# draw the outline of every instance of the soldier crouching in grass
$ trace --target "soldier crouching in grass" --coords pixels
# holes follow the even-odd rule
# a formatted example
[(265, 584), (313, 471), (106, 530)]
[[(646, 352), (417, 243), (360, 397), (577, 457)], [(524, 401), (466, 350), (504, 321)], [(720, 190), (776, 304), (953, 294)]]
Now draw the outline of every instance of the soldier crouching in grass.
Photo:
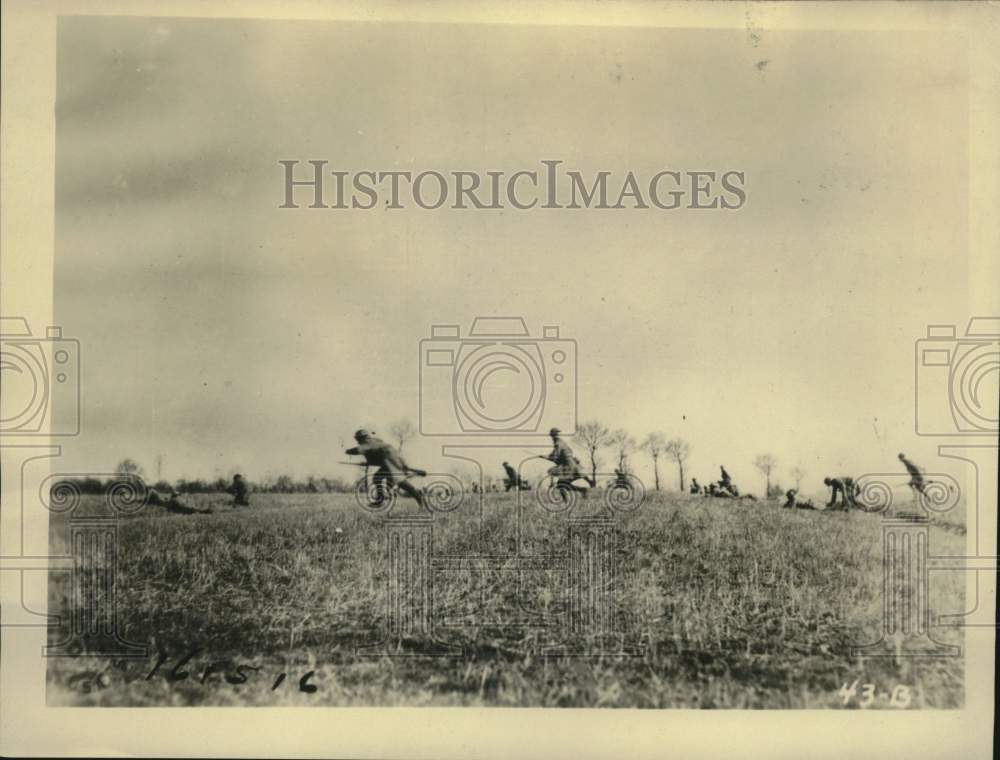
[[(858, 492), (858, 488), (852, 477), (842, 476), (844, 477), (830, 477), (824, 478), (824, 484), (831, 488), (831, 498), (829, 502), (826, 506), (827, 509), (841, 509), (845, 511), (849, 510), (851, 506), (856, 506), (855, 499)], [(838, 494), (841, 496), (839, 507), (837, 502)]]
[(423, 491), (412, 484), (408, 479), (411, 475), (426, 476), (426, 471), (409, 466), (395, 447), (379, 438), (366, 429), (358, 429), (354, 435), (358, 445), (344, 451), (349, 455), (360, 455), (364, 457), (366, 464), (377, 468), (373, 481), (381, 500), (395, 486), (411, 497), (422, 507), (426, 507)]
[(786, 501), (783, 507), (786, 508), (795, 508), (800, 509), (815, 510), (816, 508), (815, 504), (810, 500), (801, 500), (797, 498), (798, 490), (794, 488), (788, 490), (786, 493)]
[(233, 482), (226, 492), (234, 497), (233, 507), (238, 507), (243, 506), (250, 507), (249, 496), (250, 490), (248, 485), (241, 474), (238, 473), (234, 475)]

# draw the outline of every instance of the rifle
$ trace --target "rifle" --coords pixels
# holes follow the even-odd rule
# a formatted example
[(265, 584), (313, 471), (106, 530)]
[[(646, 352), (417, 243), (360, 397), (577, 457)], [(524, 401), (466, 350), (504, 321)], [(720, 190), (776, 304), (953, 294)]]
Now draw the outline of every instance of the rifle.
[(548, 456), (540, 455), (526, 449), (522, 449), (523, 452), (531, 455), (531, 458), (537, 458), (542, 459), (547, 461), (551, 461)]
[(336, 463), (347, 465), (363, 467), (364, 469), (364, 487), (367, 492), (369, 486), (368, 481), (368, 468), (369, 466), (367, 462), (339, 461)]

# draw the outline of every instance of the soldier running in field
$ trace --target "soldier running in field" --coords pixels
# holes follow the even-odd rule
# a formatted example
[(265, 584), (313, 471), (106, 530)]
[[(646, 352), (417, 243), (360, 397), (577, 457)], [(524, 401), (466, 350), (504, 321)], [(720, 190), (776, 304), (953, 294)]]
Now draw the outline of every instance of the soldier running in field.
[(561, 431), (557, 428), (553, 428), (549, 431), (553, 442), (553, 450), (543, 458), (553, 462), (554, 466), (548, 470), (548, 474), (556, 479), (556, 487), (566, 496), (566, 491), (570, 490), (586, 494), (588, 489), (574, 484), (576, 480), (583, 479), (592, 487), (596, 487), (596, 482), (583, 473), (581, 464), (570, 447), (560, 436)]
[(377, 468), (373, 481), (379, 494), (395, 486), (418, 502), (422, 507), (426, 507), (423, 491), (412, 484), (408, 479), (410, 475), (426, 476), (426, 471), (409, 466), (395, 447), (379, 438), (369, 431), (360, 428), (353, 436), (359, 445), (346, 450), (346, 454), (363, 456), (367, 465)]
[(917, 466), (902, 453), (898, 453), (898, 457), (905, 467), (911, 478), (908, 484), (914, 493), (914, 499), (918, 493), (923, 495), (926, 484), (923, 474)]
[(503, 461), (503, 467), (507, 477), (504, 480), (504, 487), (506, 493), (512, 489), (523, 490), (529, 490), (530, 486), (524, 479), (520, 477), (515, 469), (507, 461)]

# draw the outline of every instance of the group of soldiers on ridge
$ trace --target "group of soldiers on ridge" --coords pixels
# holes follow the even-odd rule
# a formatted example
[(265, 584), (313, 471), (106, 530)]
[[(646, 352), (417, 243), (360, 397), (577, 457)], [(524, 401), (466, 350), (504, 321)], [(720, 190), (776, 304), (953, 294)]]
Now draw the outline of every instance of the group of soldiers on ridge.
[[(373, 484), (375, 494), (384, 494), (396, 489), (415, 500), (421, 507), (426, 505), (425, 491), (410, 481), (412, 476), (427, 476), (426, 471), (409, 465), (396, 447), (366, 429), (358, 429), (354, 435), (357, 446), (346, 449), (345, 454), (364, 457), (364, 466), (374, 468)], [(566, 500), (572, 492), (585, 494), (597, 485), (596, 480), (585, 473), (582, 464), (556, 427), (549, 431), (553, 449), (548, 454), (537, 456), (552, 463), (547, 472), (555, 490)], [(824, 483), (831, 491), (830, 501), (824, 506), (826, 510), (847, 510), (858, 507), (859, 484), (850, 476), (824, 477)], [(704, 487), (693, 477), (688, 492), (706, 497), (757, 500), (752, 494), (742, 494), (724, 466), (720, 465), (720, 479)], [(231, 485), (226, 491), (233, 496), (233, 507), (249, 507), (250, 487), (241, 474), (236, 474)], [(897, 456), (910, 476), (909, 486), (916, 493), (923, 493), (927, 483), (919, 468), (902, 453)], [(505, 461), (503, 485), (506, 492), (513, 490), (530, 490), (531, 486), (509, 462)], [(799, 498), (797, 488), (786, 490), (784, 507), (815, 510), (820, 508), (810, 500)], [(616, 469), (612, 487), (631, 489), (632, 485), (625, 467), (621, 465)], [(174, 491), (166, 501), (154, 495), (154, 503), (183, 510), (178, 494)]]
[[(376, 490), (397, 488), (423, 506), (424, 500), (423, 491), (411, 483), (409, 478), (414, 475), (426, 475), (425, 471), (409, 466), (395, 447), (376, 436), (373, 432), (362, 429), (355, 433), (356, 446), (346, 450), (347, 455), (362, 455), (367, 466), (376, 468), (374, 479)], [(556, 427), (549, 431), (553, 449), (546, 455), (538, 456), (553, 463), (547, 471), (557, 492), (568, 498), (570, 492), (586, 493), (597, 485), (596, 480), (585, 473), (582, 464)], [(826, 477), (823, 482), (831, 491), (831, 499), (826, 505), (827, 510), (847, 510), (858, 506), (859, 486), (851, 476)], [(692, 479), (690, 493), (710, 497), (757, 500), (752, 494), (742, 494), (724, 466), (720, 466), (720, 480), (707, 486), (698, 485), (697, 479)], [(503, 483), (505, 491), (531, 489), (530, 485), (508, 461), (503, 463), (505, 475)], [(923, 475), (915, 464), (900, 453), (898, 457), (910, 475), (909, 487), (918, 493), (923, 493), (926, 484)], [(819, 509), (812, 501), (798, 498), (798, 488), (787, 490), (784, 508)], [(613, 487), (630, 488), (629, 477), (622, 465), (615, 472)]]
[(707, 497), (722, 498), (732, 498), (750, 500), (756, 500), (756, 497), (751, 494), (740, 494), (740, 491), (723, 465), (720, 465), (720, 478), (717, 482), (704, 486), (700, 485), (696, 478), (692, 478), (689, 492), (694, 495), (700, 494)]

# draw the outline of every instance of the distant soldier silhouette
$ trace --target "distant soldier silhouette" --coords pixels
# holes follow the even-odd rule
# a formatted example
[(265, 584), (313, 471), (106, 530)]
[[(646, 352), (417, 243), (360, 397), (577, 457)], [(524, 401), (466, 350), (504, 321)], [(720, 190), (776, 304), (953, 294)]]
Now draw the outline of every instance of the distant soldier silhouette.
[(422, 507), (426, 507), (423, 491), (408, 481), (410, 475), (426, 476), (426, 471), (409, 466), (395, 447), (379, 438), (368, 430), (360, 429), (353, 436), (359, 445), (344, 452), (349, 455), (360, 455), (364, 457), (366, 464), (377, 468), (373, 479), (377, 492), (381, 494), (396, 487), (417, 501)]
[(724, 467), (720, 465), (720, 469), (721, 477), (718, 483), (719, 488), (715, 495), (721, 495), (725, 497), (739, 497), (739, 491), (733, 482), (731, 477)]
[(922, 473), (918, 467), (902, 453), (898, 453), (898, 457), (905, 467), (911, 478), (908, 484), (914, 493), (914, 498), (916, 498), (916, 494), (923, 494), (927, 484)]
[(631, 488), (627, 473), (623, 466), (615, 469), (615, 476), (614, 487), (619, 488)]
[(816, 508), (815, 504), (810, 500), (801, 500), (797, 499), (798, 490), (793, 488), (788, 490), (786, 493), (786, 503), (782, 506), (785, 508), (793, 508), (815, 510)]
[(735, 486), (731, 484), (727, 487), (724, 487), (716, 483), (711, 483), (708, 488), (708, 495), (715, 498), (721, 498), (728, 499), (737, 497), (738, 493), (734, 493)]
[(249, 507), (249, 487), (241, 474), (235, 474), (231, 486), (225, 491), (234, 497), (234, 506), (245, 506)]
[(548, 470), (548, 474), (556, 480), (556, 486), (566, 499), (570, 490), (586, 494), (588, 489), (574, 484), (576, 480), (583, 479), (592, 487), (596, 487), (596, 482), (583, 473), (581, 464), (570, 447), (560, 436), (561, 431), (557, 428), (552, 428), (549, 432), (553, 443), (553, 447), (550, 453), (544, 457), (555, 464)]
[(697, 494), (701, 493), (701, 487), (698, 483), (697, 478), (692, 478), (692, 480), (689, 489), (689, 494)]
[[(824, 484), (832, 489), (830, 500), (826, 506), (829, 509), (839, 509), (847, 510), (851, 507), (856, 505), (855, 498), (858, 492), (858, 488), (852, 477), (844, 477), (828, 477), (824, 478)], [(837, 505), (837, 498), (840, 495), (841, 500), (839, 508)]]
[(506, 475), (504, 482), (504, 489), (506, 493), (512, 489), (524, 490), (528, 490), (529, 486), (527, 482), (519, 476), (517, 472), (506, 460), (503, 465)]
[(732, 478), (726, 470), (724, 466), (720, 465), (721, 478), (719, 481), (719, 485), (724, 488), (729, 489), (732, 483)]

